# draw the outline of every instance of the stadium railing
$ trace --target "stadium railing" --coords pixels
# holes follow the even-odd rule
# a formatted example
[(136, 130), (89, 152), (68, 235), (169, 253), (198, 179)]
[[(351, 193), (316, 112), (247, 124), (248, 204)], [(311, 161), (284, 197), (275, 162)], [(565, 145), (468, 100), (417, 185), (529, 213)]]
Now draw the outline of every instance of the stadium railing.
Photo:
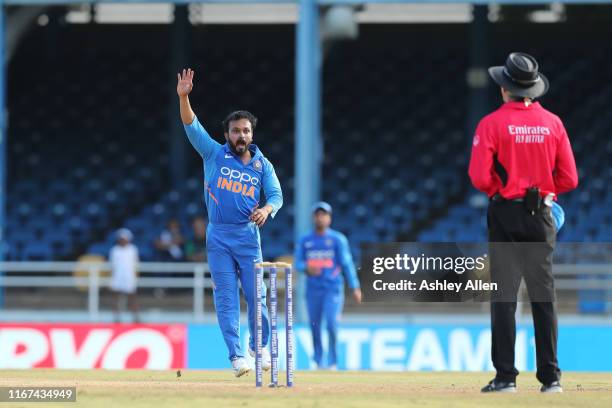
[[(27, 262), (0, 262), (0, 287), (9, 288), (71, 288), (80, 287), (87, 290), (87, 308), (88, 318), (92, 321), (97, 321), (100, 313), (100, 290), (110, 285), (110, 264), (103, 262)], [(141, 262), (139, 268), (138, 288), (185, 288), (192, 289), (192, 321), (203, 321), (205, 312), (205, 290), (214, 288), (207, 263), (175, 263)], [(604, 299), (612, 294), (612, 265), (600, 264), (558, 264), (554, 266), (555, 284), (557, 291), (569, 291), (574, 292), (585, 291), (600, 292)], [(279, 290), (284, 288), (284, 283), (279, 281)]]
[[(63, 287), (67, 288), (86, 287), (88, 294), (88, 308), (89, 320), (97, 321), (100, 310), (100, 289), (110, 285), (110, 263), (71, 262), (27, 262), (0, 262), (0, 271), (5, 273), (0, 279), (0, 287), (25, 287), (34, 288)], [(138, 283), (138, 288), (193, 288), (193, 320), (202, 322), (204, 314), (205, 289), (213, 287), (207, 263), (172, 263), (144, 262), (139, 264), (138, 269), (139, 276)], [(150, 275), (165, 275), (163, 276), (142, 276), (143, 274)], [(42, 272), (50, 275), (40, 276)]]

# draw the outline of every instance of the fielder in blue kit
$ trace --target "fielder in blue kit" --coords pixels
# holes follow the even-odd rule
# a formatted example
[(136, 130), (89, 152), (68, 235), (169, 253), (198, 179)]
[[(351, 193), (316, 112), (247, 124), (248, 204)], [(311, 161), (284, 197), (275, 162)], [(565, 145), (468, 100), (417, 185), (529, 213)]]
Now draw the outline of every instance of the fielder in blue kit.
[(343, 234), (330, 228), (332, 208), (327, 202), (319, 202), (314, 205), (313, 210), (314, 231), (302, 237), (296, 247), (295, 260), (296, 269), (307, 274), (306, 298), (312, 335), (314, 351), (313, 359), (318, 369), (324, 367), (322, 360), (323, 352), (321, 333), (323, 319), (325, 319), (329, 342), (327, 367), (335, 370), (337, 363), (337, 331), (344, 303), (344, 285), (346, 279), (355, 301), (361, 304), (361, 290), (347, 239)]
[[(255, 325), (254, 284), (254, 264), (263, 261), (262, 257), (259, 227), (263, 226), (269, 216), (273, 217), (283, 204), (281, 187), (273, 166), (263, 155), (256, 145), (252, 144), (252, 134), (258, 120), (248, 111), (237, 111), (230, 114), (223, 123), (226, 141), (224, 145), (213, 140), (200, 123), (191, 108), (188, 96), (192, 89), (194, 72), (189, 69), (178, 75), (177, 92), (179, 96), (181, 116), (188, 139), (197, 152), (201, 155), (204, 165), (205, 200), (209, 221), (207, 232), (208, 261), (213, 281), (214, 299), (218, 322), (229, 352), (229, 357), (237, 377), (250, 371), (240, 344), (240, 312), (239, 281), (247, 303), (249, 330), (253, 334)], [(269, 351), (265, 349), (269, 335), (268, 314), (265, 299), (266, 288), (264, 284), (262, 309), (263, 321), (262, 343), (264, 347), (263, 368), (269, 370)], [(263, 189), (267, 200), (265, 206), (259, 207)], [(250, 353), (255, 348), (252, 335), (249, 340)]]

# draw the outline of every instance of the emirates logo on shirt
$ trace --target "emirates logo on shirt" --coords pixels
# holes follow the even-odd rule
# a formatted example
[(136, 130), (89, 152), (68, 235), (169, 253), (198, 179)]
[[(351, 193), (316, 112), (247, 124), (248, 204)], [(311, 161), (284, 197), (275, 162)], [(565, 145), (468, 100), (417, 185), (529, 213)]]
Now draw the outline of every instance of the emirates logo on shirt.
[(473, 146), (477, 146), (478, 145), (480, 140), (479, 139), (479, 135), (475, 135), (473, 139)]
[(515, 140), (515, 143), (534, 144), (534, 143), (539, 144), (545, 143), (545, 136), (551, 135), (551, 132), (549, 128), (545, 126), (521, 126), (509, 125), (508, 130), (510, 135), (514, 136)]

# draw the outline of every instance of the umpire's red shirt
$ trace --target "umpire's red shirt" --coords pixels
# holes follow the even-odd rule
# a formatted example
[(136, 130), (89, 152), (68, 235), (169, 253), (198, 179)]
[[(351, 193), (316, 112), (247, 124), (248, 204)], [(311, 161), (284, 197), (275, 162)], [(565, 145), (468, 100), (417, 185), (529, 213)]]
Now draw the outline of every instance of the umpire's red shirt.
[[(474, 187), (491, 197), (497, 193), (507, 199), (523, 197), (527, 189), (534, 186), (539, 187), (543, 197), (550, 193), (560, 194), (576, 188), (578, 179), (574, 157), (566, 131), (560, 118), (545, 109), (537, 102), (525, 106), (525, 102), (507, 102), (498, 109), (481, 120), (474, 135), (469, 171), (469, 175)], [(495, 158), (504, 169), (496, 171)]]

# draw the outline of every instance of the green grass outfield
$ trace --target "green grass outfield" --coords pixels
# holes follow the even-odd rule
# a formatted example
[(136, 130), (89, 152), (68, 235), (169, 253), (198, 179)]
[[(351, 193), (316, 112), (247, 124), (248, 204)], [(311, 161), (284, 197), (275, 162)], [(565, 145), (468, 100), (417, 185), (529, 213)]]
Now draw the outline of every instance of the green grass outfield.
[(533, 373), (523, 373), (518, 377), (518, 394), (483, 395), (478, 391), (493, 375), (489, 373), (456, 373), (446, 372), (424, 373), (403, 372), (399, 373), (349, 372), (296, 372), (294, 389), (255, 389), (253, 373), (240, 379), (234, 378), (230, 371), (199, 371), (183, 370), (180, 378), (172, 371), (125, 371), (36, 369), (32, 370), (0, 370), (0, 386), (77, 386), (77, 403), (0, 403), (0, 408), (7, 406), (100, 407), (214, 407), (365, 407), (370, 408), (390, 406), (447, 407), (575, 407), (612, 407), (612, 373), (563, 373), (564, 394), (541, 394)]

